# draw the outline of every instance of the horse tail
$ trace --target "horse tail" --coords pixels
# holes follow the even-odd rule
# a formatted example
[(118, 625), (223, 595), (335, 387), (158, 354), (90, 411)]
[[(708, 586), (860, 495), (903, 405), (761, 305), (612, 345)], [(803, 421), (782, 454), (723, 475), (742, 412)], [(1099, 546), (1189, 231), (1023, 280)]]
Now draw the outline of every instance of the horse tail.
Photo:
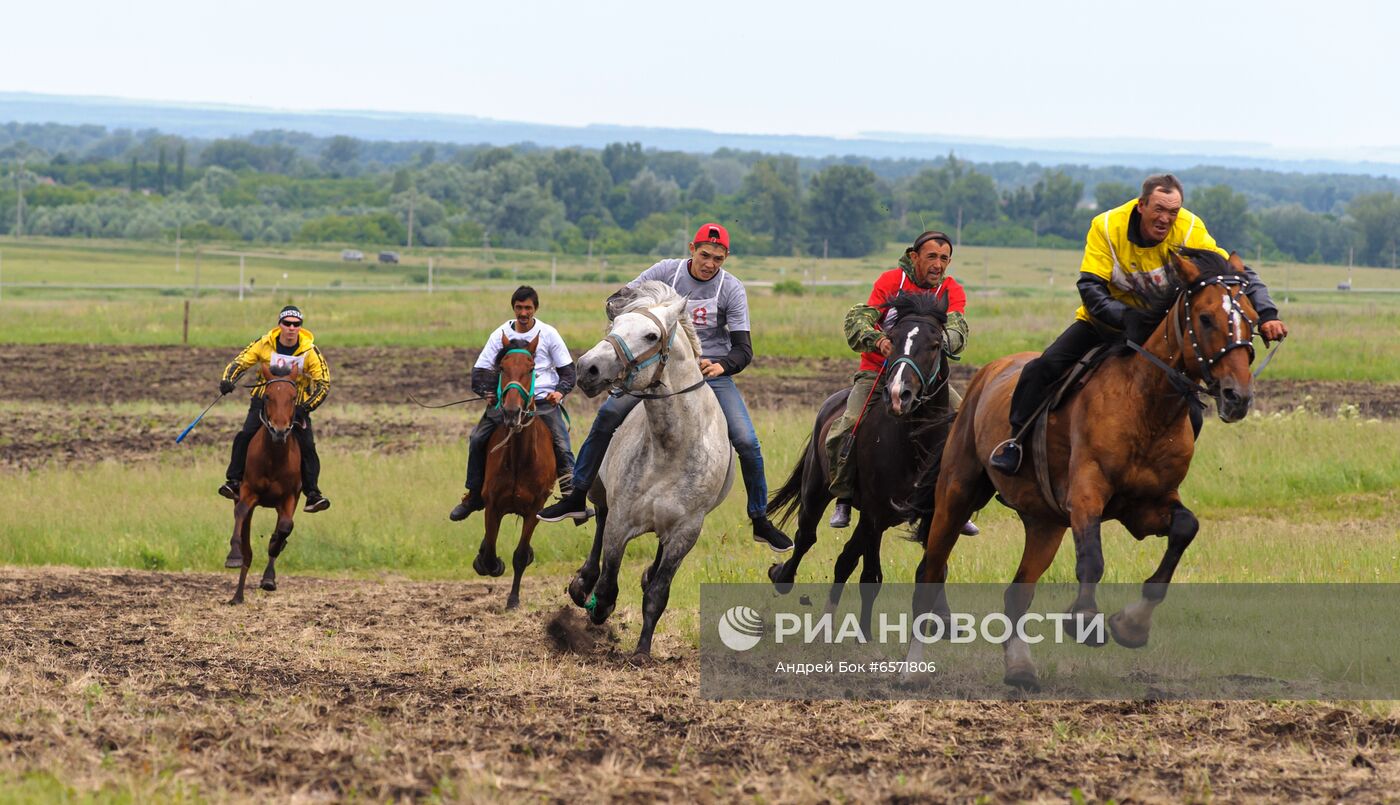
[(804, 469), (807, 463), (807, 458), (812, 446), (812, 437), (809, 436), (789, 477), (780, 489), (770, 497), (768, 504), (768, 512), (771, 518), (780, 525), (785, 525), (799, 508), (804, 478)]

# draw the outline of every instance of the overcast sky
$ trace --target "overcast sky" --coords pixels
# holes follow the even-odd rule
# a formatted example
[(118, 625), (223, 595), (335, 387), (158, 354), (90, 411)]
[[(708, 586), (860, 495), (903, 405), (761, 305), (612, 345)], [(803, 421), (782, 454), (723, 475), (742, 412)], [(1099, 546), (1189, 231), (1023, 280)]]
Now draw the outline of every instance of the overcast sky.
[(567, 125), (595, 123), (699, 128), (717, 131), (848, 136), (875, 131), (999, 138), (1107, 137), (1260, 142), (1288, 148), (1400, 147), (1400, 5), (1358, 0), (1319, 2), (996, 2), (989, 0), (824, 3), (710, 2), (693, 3), (526, 0), (491, 2), (243, 0), (239, 3), (190, 0), (8, 2), (0, 13), (0, 91), (116, 96), (136, 99), (228, 103), (299, 110), (338, 109), (438, 112)]

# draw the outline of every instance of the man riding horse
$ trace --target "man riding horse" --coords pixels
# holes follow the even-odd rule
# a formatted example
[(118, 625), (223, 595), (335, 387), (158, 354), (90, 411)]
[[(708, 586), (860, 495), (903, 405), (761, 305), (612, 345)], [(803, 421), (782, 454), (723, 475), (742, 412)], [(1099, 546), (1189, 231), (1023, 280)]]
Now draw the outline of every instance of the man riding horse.
[[(326, 399), (330, 386), (329, 367), (309, 330), (303, 329), (304, 315), (296, 305), (283, 307), (278, 317), (278, 326), (246, 347), (225, 369), (218, 388), (223, 395), (234, 390), (238, 378), (249, 369), (259, 364), (286, 370), (297, 368), (298, 399), (293, 431), (300, 446), (302, 489), (306, 497), (305, 511), (314, 513), (330, 508), (330, 502), (319, 489), (320, 466), (310, 416)], [(269, 381), (260, 375), (250, 393), (250, 405), (242, 428), (234, 438), (225, 482), (217, 491), (223, 497), (237, 501), (243, 477), (249, 442), (263, 424), (265, 387)]]
[[(1169, 173), (1147, 177), (1139, 198), (1097, 215), (1089, 228), (1078, 286), (1082, 302), (1074, 322), (1037, 358), (1030, 361), (1021, 372), (1013, 394), (1010, 408), (1011, 438), (998, 445), (988, 461), (991, 467), (1006, 474), (1017, 474), (1022, 462), (1021, 439), (1055, 381), (1095, 346), (1118, 337), (1125, 327), (1125, 318), (1130, 309), (1148, 309), (1150, 300), (1169, 285), (1171, 253), (1180, 248), (1208, 249), (1226, 257), (1199, 218), (1182, 207), (1185, 192), (1179, 180)], [(1259, 333), (1268, 341), (1281, 341), (1288, 332), (1263, 282), (1251, 269), (1245, 268), (1248, 283), (1244, 291), (1259, 316)], [(1193, 427), (1200, 425), (1193, 412)]]
[[(747, 512), (751, 520), (755, 540), (780, 553), (791, 550), (794, 542), (767, 518), (767, 488), (762, 451), (745, 402), (733, 380), (753, 359), (747, 296), (742, 282), (721, 267), (729, 255), (729, 233), (718, 223), (702, 224), (689, 246), (690, 258), (661, 260), (627, 284), (630, 290), (649, 280), (663, 281), (687, 299), (687, 312), (702, 344), (699, 366), (726, 419), (730, 441), (738, 455), (747, 494)], [(613, 434), (642, 398), (615, 390), (601, 407), (588, 436), (579, 452), (573, 494), (539, 512), (540, 520), (557, 521), (569, 517), (581, 522), (587, 518), (586, 496), (601, 464)]]
[(466, 493), (449, 514), (449, 520), (460, 521), (485, 507), (482, 491), (486, 474), (486, 450), (491, 435), (502, 422), (499, 388), (499, 359), (506, 344), (513, 340), (531, 341), (539, 338), (534, 358), (534, 380), (529, 395), (533, 397), (536, 417), (542, 419), (550, 430), (561, 494), (567, 497), (573, 490), (572, 482), (574, 465), (567, 425), (563, 417), (562, 400), (576, 386), (575, 364), (563, 339), (555, 328), (535, 318), (539, 305), (538, 293), (531, 286), (521, 286), (512, 294), (511, 302), (515, 317), (494, 330), (488, 338), (472, 370), (472, 390), (487, 398), (487, 406), (469, 439), (469, 452), (466, 474)]
[[(900, 294), (930, 294), (947, 298), (947, 325), (943, 342), (946, 355), (957, 356), (963, 351), (969, 330), (965, 317), (966, 293), (956, 279), (946, 273), (951, 263), (953, 247), (947, 234), (932, 230), (921, 233), (899, 261), (899, 267), (885, 272), (876, 279), (867, 303), (853, 306), (846, 316), (844, 326), (846, 338), (852, 349), (861, 353), (861, 361), (843, 414), (830, 429), (825, 442), (831, 473), (830, 493), (836, 498), (836, 506), (830, 521), (832, 528), (844, 528), (850, 525), (854, 478), (854, 462), (849, 460), (848, 438), (868, 405), (878, 377), (895, 347), (884, 334), (893, 323), (892, 300)], [(950, 408), (955, 411), (961, 399), (949, 385)], [(971, 534), (976, 534), (976, 527), (969, 523), (967, 528)]]

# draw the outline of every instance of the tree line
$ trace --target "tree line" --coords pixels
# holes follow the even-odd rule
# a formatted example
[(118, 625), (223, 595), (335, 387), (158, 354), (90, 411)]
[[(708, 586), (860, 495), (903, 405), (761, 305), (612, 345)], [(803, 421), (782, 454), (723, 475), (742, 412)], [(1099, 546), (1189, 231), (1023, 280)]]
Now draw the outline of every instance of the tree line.
[[(860, 257), (928, 228), (942, 228), (967, 245), (1080, 248), (1092, 215), (1135, 197), (1141, 170), (966, 162), (951, 154), (927, 160), (844, 158), (815, 159), (723, 149), (707, 155), (644, 148), (638, 143), (613, 143), (600, 150), (368, 141), (277, 131), (213, 140), (85, 126), (0, 124), (0, 233), (67, 237), (172, 238), (273, 243), (302, 242), (365, 246), (504, 246), (583, 254), (675, 254), (682, 250), (691, 228), (706, 219), (731, 224), (735, 250), (745, 254)], [(1382, 177), (1197, 168), (1178, 173), (1187, 186), (1186, 206), (1204, 219), (1223, 247), (1303, 262), (1345, 262), (1394, 267), (1400, 238), (1400, 182)]]

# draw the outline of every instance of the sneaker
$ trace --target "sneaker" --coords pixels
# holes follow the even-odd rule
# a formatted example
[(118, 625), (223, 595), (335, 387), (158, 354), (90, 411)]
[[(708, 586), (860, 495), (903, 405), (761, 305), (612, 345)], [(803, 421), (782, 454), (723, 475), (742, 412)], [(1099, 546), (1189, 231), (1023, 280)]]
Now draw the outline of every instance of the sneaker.
[(843, 529), (849, 527), (852, 513), (851, 504), (849, 501), (838, 500), (832, 515), (829, 521), (829, 526), (838, 529)]
[(313, 513), (323, 511), (331, 507), (329, 499), (319, 492), (308, 492), (306, 498), (306, 503), (304, 507), (304, 512)]
[(996, 447), (989, 459), (989, 466), (1005, 474), (1012, 475), (1018, 472), (1022, 459), (1022, 453), (1020, 445), (1014, 439), (1008, 439)]
[(980, 528), (971, 521), (968, 521), (961, 527), (960, 532), (962, 536), (976, 536), (980, 534)]
[(481, 498), (470, 491), (463, 495), (461, 500), (451, 511), (449, 515), (450, 520), (456, 522), (464, 520), (471, 514), (477, 511), (483, 510), (485, 506)]
[(585, 520), (591, 515), (591, 511), (587, 507), (587, 490), (574, 489), (572, 493), (558, 502), (542, 509), (537, 515), (538, 519), (545, 522), (558, 522), (568, 518), (572, 518), (579, 522)]
[(227, 499), (235, 501), (238, 499), (239, 495), (240, 482), (231, 480), (227, 480), (223, 485), (219, 487), (217, 491), (219, 495)]
[(755, 542), (765, 545), (775, 552), (784, 553), (792, 550), (794, 545), (793, 541), (779, 529), (764, 515), (752, 518)]

